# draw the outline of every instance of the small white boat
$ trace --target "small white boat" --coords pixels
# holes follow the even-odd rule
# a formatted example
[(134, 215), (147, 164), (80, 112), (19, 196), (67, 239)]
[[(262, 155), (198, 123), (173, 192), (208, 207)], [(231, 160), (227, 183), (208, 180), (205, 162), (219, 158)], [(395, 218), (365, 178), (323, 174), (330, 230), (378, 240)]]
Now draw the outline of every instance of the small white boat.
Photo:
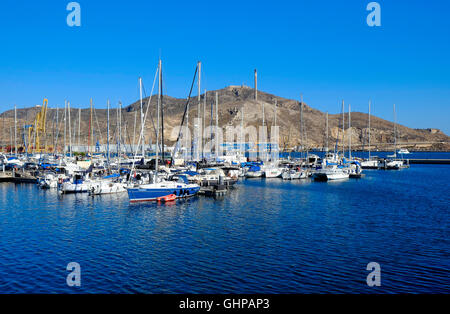
[(90, 195), (94, 195), (111, 194), (126, 192), (126, 188), (127, 184), (122, 182), (115, 182), (111, 180), (105, 179), (102, 180), (92, 181), (89, 193)]
[(263, 172), (261, 171), (247, 171), (245, 176), (248, 178), (258, 178), (263, 176)]
[(345, 172), (342, 168), (339, 168), (335, 165), (331, 166), (324, 169), (319, 170), (314, 173), (314, 179), (317, 181), (327, 181), (344, 180), (349, 178), (349, 173)]
[(364, 169), (378, 169), (379, 167), (379, 161), (376, 159), (369, 159), (367, 160), (361, 161), (361, 167)]
[(410, 152), (406, 149), (400, 149), (398, 152), (398, 154), (410, 154)]
[(259, 166), (251, 166), (247, 171), (245, 175), (248, 178), (258, 178), (263, 176), (263, 172)]
[(269, 178), (277, 178), (282, 176), (283, 171), (281, 168), (275, 167), (266, 167), (268, 168), (264, 169), (264, 177)]
[(62, 194), (77, 193), (86, 193), (90, 191), (91, 187), (91, 181), (87, 180), (85, 180), (83, 176), (78, 174), (76, 174), (70, 179), (65, 181), (61, 179), (59, 179), (58, 185), (58, 189)]
[(397, 170), (399, 169), (404, 168), (404, 161), (402, 160), (387, 160), (385, 166), (386, 169)]
[(289, 180), (304, 179), (308, 177), (308, 175), (306, 171), (301, 171), (303, 170), (298, 171), (294, 169), (288, 169), (282, 173), (282, 179), (285, 180)]
[(43, 189), (57, 188), (58, 184), (58, 177), (53, 174), (47, 174), (42, 178), (38, 181), (38, 183), (39, 187)]

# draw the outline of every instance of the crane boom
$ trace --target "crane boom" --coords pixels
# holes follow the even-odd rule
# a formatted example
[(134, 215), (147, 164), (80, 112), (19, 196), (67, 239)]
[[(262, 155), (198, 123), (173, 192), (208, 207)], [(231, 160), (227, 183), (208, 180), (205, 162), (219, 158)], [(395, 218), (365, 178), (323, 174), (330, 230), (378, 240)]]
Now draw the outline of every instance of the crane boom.
[[(32, 135), (34, 135), (34, 140), (35, 144), (32, 152), (39, 152), (46, 151), (47, 147), (42, 148), (40, 142), (41, 136), (45, 136), (46, 128), (46, 121), (47, 113), (48, 99), (45, 98), (40, 112), (37, 113), (34, 123), (29, 128), (28, 139), (30, 144), (31, 142)], [(28, 145), (29, 150), (33, 145)]]

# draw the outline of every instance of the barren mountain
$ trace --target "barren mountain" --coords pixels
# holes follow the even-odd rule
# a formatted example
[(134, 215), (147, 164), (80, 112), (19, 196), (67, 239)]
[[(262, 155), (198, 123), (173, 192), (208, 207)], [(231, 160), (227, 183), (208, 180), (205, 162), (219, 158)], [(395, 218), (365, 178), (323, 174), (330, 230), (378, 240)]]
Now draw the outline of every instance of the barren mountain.
[[(255, 100), (254, 89), (246, 86), (230, 86), (223, 89), (206, 93), (205, 125), (210, 126), (212, 105), (217, 91), (219, 102), (219, 125), (223, 127), (228, 125), (240, 126), (242, 109), (244, 114), (244, 126), (261, 126), (263, 118), (262, 109), (264, 104), (265, 124), (270, 128), (274, 124), (275, 107), (277, 111), (277, 124), (280, 128), (280, 145), (285, 148), (292, 149), (301, 145), (311, 148), (322, 148), (326, 142), (326, 114), (303, 103), (303, 135), (300, 137), (300, 105), (298, 101), (284, 98), (258, 91), (258, 101)], [(397, 142), (400, 147), (406, 147), (412, 150), (450, 150), (450, 137), (437, 129), (412, 129), (398, 124), (397, 129)], [(173, 128), (180, 125), (187, 99), (183, 99), (164, 96), (164, 125), (166, 144), (172, 145), (176, 139), (176, 132), (172, 132)], [(351, 115), (351, 129), (348, 128), (348, 113), (345, 114), (345, 145), (348, 145), (348, 136), (352, 136), (352, 147), (356, 149), (367, 148), (368, 132), (368, 114), (353, 111)], [(394, 126), (392, 122), (371, 116), (371, 137), (372, 149), (389, 150), (393, 148), (394, 136)], [(133, 143), (134, 133), (138, 134), (140, 129), (140, 100), (122, 108), (122, 133), (125, 144)], [(90, 108), (80, 110), (71, 108), (70, 115), (71, 119), (73, 144), (87, 145), (89, 136)], [(56, 122), (57, 111), (55, 108), (49, 108), (47, 114), (46, 139), (40, 141), (51, 146), (59, 129), (58, 146), (62, 145), (64, 131), (63, 108), (58, 110), (58, 126)], [(14, 139), (14, 109), (0, 114), (0, 140), (2, 147), (9, 146)], [(17, 146), (23, 146), (24, 125), (32, 125), (40, 107), (17, 109)], [(95, 109), (93, 116), (94, 139), (90, 142), (106, 143), (107, 115), (106, 109)], [(329, 147), (334, 147), (337, 135), (342, 146), (342, 114), (329, 115), (328, 141)], [(156, 123), (156, 111), (157, 97), (153, 95), (149, 108), (149, 117), (146, 122), (145, 129), (146, 143), (150, 138), (154, 144), (155, 138), (152, 120)], [(110, 141), (115, 142), (118, 128), (117, 117), (117, 105), (110, 110)], [(189, 123), (192, 133), (193, 127), (193, 118), (197, 117), (198, 97), (193, 97), (190, 102)], [(203, 105), (205, 95), (201, 95), (201, 112), (203, 117)], [(143, 100), (145, 110), (149, 98)], [(213, 119), (215, 116), (215, 107), (213, 107)]]

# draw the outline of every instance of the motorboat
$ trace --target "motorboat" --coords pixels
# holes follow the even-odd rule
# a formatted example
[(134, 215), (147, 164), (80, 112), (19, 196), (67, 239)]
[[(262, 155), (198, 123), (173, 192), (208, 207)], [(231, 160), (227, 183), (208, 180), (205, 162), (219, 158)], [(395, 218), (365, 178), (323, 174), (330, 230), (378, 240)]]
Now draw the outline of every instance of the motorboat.
[(327, 181), (344, 180), (349, 178), (349, 173), (343, 170), (343, 168), (336, 165), (332, 165), (319, 170), (317, 170), (314, 174), (314, 180), (319, 181)]
[(308, 177), (308, 176), (307, 172), (303, 170), (293, 169), (286, 169), (282, 174), (282, 179), (285, 180), (289, 180), (304, 179)]
[(378, 159), (368, 159), (360, 162), (362, 169), (378, 169), (380, 167)]
[(398, 154), (410, 154), (410, 152), (406, 149), (402, 148), (404, 149), (400, 149), (398, 152)]

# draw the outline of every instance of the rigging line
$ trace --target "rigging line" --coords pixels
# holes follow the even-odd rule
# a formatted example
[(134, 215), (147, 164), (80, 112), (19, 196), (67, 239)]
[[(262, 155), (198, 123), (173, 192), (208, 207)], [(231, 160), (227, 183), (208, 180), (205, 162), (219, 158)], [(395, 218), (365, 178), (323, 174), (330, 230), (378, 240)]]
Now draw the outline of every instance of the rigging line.
[[(153, 129), (155, 133), (155, 136), (157, 136), (157, 132), (153, 117), (151, 110), (149, 112), (150, 116), (151, 124), (152, 122)], [(142, 80), (142, 87), (144, 95), (144, 100), (147, 96), (145, 90), (144, 83)], [(150, 101), (151, 97), (150, 96), (148, 103), (147, 102), (147, 107), (146, 111), (147, 111), (150, 105)], [(151, 95), (152, 97), (153, 91), (154, 86), (153, 84), (152, 91)], [(158, 72), (158, 68), (156, 74), (156, 76)]]
[(341, 125), (341, 121), (344, 121), (341, 119), (342, 117), (343, 116), (339, 114), (340, 117), (339, 116), (338, 125), (338, 131), (336, 139), (335, 150), (335, 154), (337, 154), (338, 149), (338, 145), (339, 137), (341, 129), (340, 127)]
[(187, 101), (185, 105), (185, 107), (182, 119), (181, 125), (178, 136), (176, 142), (174, 151), (172, 155), (172, 163), (173, 161), (173, 157), (177, 151), (177, 149), (179, 145), (179, 141), (182, 134), (182, 127), (183, 127), (187, 111), (188, 106), (190, 102), (191, 96), (195, 82), (198, 70), (198, 64), (195, 69), (194, 75), (190, 90)]
[(95, 108), (93, 108), (94, 116), (96, 120), (97, 126), (99, 131), (101, 143), (105, 143), (103, 141), (103, 137), (101, 131), (98, 120), (96, 113)]
[(165, 163), (164, 140), (164, 115), (163, 96), (163, 84), (162, 65), (160, 71), (161, 71), (160, 75), (161, 79), (161, 86), (159, 90), (160, 96), (159, 94), (160, 100), (161, 120), (161, 138), (162, 136), (161, 142), (162, 150), (161, 148), (162, 156), (162, 160), (163, 164)]
[[(62, 120), (64, 119), (60, 119), (59, 121), (59, 116), (58, 114), (59, 125), (57, 125), (57, 129), (56, 136), (55, 145), (57, 149), (58, 145), (58, 140), (59, 136), (61, 129), (60, 131), (62, 124)], [(28, 145), (30, 145), (30, 139), (28, 139), (29, 141)]]
[[(141, 126), (141, 130), (140, 135), (133, 159), (132, 168), (131, 166), (130, 175), (131, 173), (132, 173), (135, 167), (135, 162), (137, 154), (137, 146), (138, 148), (140, 144), (143, 137), (143, 129)], [(151, 100), (158, 72), (159, 68), (159, 66), (158, 66), (156, 71), (154, 80), (152, 88), (151, 95), (149, 99), (145, 115), (144, 116), (144, 126), (147, 116), (147, 114)], [(132, 175), (131, 177), (131, 175), (130, 176), (129, 181), (130, 183)], [(145, 162), (145, 156), (143, 156), (144, 160)]]
[[(153, 95), (154, 89), (158, 75), (159, 69), (159, 67), (157, 67), (154, 79), (150, 96), (148, 99), (148, 101), (146, 111), (144, 117), (144, 127), (146, 124), (147, 114), (149, 113), (149, 109)], [(152, 123), (155, 131), (156, 133), (156, 129), (154, 124), (152, 115), (150, 110), (150, 115), (152, 118)], [(144, 135), (143, 132), (144, 132), (143, 128), (141, 126), (141, 137), (145, 136)], [(142, 81), (141, 79), (142, 87), (143, 85)], [(136, 146), (139, 147), (139, 146), (140, 145)], [(137, 151), (136, 152), (137, 154)]]
[[(129, 132), (127, 132), (126, 133), (125, 137), (128, 137), (129, 146), (131, 154), (133, 152), (131, 138)], [(125, 121), (125, 127), (126, 131), (129, 131), (127, 130), (128, 126), (128, 121)]]

